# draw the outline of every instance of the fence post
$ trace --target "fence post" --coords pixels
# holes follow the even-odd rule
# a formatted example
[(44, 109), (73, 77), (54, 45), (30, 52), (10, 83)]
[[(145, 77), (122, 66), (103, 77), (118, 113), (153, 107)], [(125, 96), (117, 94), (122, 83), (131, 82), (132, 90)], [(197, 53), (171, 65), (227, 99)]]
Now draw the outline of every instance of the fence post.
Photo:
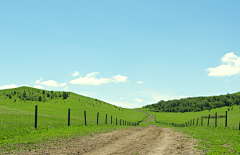
[(203, 126), (203, 116), (201, 116), (201, 126)]
[(240, 129), (240, 120), (239, 122), (239, 131)]
[(123, 121), (123, 127), (124, 125), (124, 119)]
[(207, 126), (209, 126), (210, 114), (209, 114), (208, 118), (208, 122)]
[(97, 124), (98, 126), (99, 115), (99, 111), (97, 114)]
[(198, 126), (198, 122), (199, 118), (197, 118), (197, 122), (196, 126)]
[(39, 106), (35, 105), (35, 130), (37, 130), (37, 115), (38, 107)]
[(189, 125), (189, 120), (188, 122), (188, 127)]
[(191, 127), (192, 125), (192, 120), (191, 118), (190, 125)]
[(70, 126), (70, 107), (68, 110), (68, 126)]
[(111, 117), (111, 125), (112, 123), (112, 115)]
[(120, 127), (121, 125), (121, 118), (120, 120)]
[(126, 125), (126, 120), (125, 122), (125, 127)]
[(86, 111), (84, 111), (85, 124), (85, 127), (87, 125), (86, 120)]
[(107, 113), (106, 116), (105, 124), (107, 124)]
[(116, 118), (116, 126), (117, 124), (117, 116)]
[(215, 113), (215, 127), (217, 127), (217, 113)]
[(226, 116), (225, 123), (225, 127), (227, 127), (227, 110), (226, 112)]

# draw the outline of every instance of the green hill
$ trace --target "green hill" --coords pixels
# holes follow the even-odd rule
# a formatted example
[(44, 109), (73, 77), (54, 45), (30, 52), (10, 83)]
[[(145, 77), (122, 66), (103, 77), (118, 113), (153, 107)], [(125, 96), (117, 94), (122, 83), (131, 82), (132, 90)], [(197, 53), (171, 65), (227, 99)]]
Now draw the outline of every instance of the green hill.
[[(84, 111), (86, 111), (86, 116), (87, 126), (93, 126), (97, 125), (97, 112), (99, 114), (98, 126), (108, 126), (109, 127), (101, 127), (111, 129), (111, 126), (120, 126), (120, 119), (123, 127), (123, 121), (135, 123), (142, 120), (146, 117), (146, 114), (130, 109), (119, 107), (94, 98), (87, 97), (70, 92), (56, 91), (50, 91), (27, 87), (19, 87), (19, 88), (0, 90), (0, 132), (1, 130), (0, 139), (0, 144), (8, 143), (11, 144), (15, 141), (21, 142), (24, 137), (33, 137), (32, 133), (40, 132), (40, 133), (55, 129), (53, 135), (59, 130), (61, 137), (63, 134), (61, 128), (69, 128), (63, 132), (74, 133), (69, 129), (72, 127), (85, 127)], [(38, 105), (37, 127), (37, 131), (35, 131), (35, 105)], [(68, 110), (70, 107), (70, 128), (68, 125)], [(20, 136), (19, 140), (15, 140), (17, 136)], [(80, 130), (79, 128), (73, 130)], [(107, 119), (107, 125), (106, 124), (106, 117)], [(102, 130), (100, 127), (98, 130)], [(36, 140), (36, 138), (32, 140)]]

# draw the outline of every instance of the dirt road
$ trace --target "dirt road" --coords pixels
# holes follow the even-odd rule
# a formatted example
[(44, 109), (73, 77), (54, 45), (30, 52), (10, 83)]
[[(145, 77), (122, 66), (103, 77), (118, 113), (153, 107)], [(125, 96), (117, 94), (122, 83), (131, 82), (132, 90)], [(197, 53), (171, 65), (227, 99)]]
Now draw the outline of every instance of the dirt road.
[(64, 155), (73, 154), (96, 155), (131, 155), (135, 154), (144, 155), (157, 155), (180, 154), (184, 154), (188, 155), (195, 154), (200, 154), (193, 148), (195, 141), (194, 139), (188, 138), (184, 135), (180, 133), (176, 132), (170, 128), (165, 128), (157, 126), (151, 126), (147, 127), (138, 127), (126, 130), (118, 130), (108, 133), (99, 134), (92, 137), (87, 137), (80, 139), (64, 139), (64, 140), (41, 146), (42, 148), (30, 151), (22, 151), (15, 154), (25, 154), (33, 155), (37, 154)]

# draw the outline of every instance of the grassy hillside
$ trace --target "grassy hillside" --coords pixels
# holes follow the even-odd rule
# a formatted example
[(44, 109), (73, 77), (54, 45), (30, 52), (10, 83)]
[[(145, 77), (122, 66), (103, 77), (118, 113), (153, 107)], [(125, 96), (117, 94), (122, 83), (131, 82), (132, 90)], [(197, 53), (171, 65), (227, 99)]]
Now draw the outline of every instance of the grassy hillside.
[[(20, 87), (14, 89), (0, 90), (0, 145), (3, 145), (17, 143), (28, 143), (35, 142), (39, 140), (50, 139), (57, 136), (63, 137), (66, 135), (73, 134), (82, 129), (87, 130), (84, 123), (84, 111), (86, 111), (87, 119), (87, 126), (90, 127), (97, 124), (97, 114), (99, 111), (99, 126), (101, 126), (105, 129), (116, 129), (116, 120), (120, 126), (120, 118), (123, 126), (123, 120), (135, 123), (145, 118), (146, 114), (130, 109), (123, 108), (115, 106), (100, 100), (83, 96), (70, 92), (49, 91), (27, 87)], [(34, 129), (35, 113), (35, 105), (38, 105), (38, 125), (37, 130)], [(72, 127), (67, 127), (68, 123), (68, 110), (70, 107), (71, 118), (70, 123)], [(95, 131), (100, 131), (101, 127), (94, 127), (90, 131), (97, 130)], [(107, 113), (107, 128), (105, 123)], [(41, 133), (45, 135), (38, 138)], [(111, 115), (112, 117), (112, 125), (111, 122)], [(30, 137), (36, 137), (34, 138), (28, 138)]]

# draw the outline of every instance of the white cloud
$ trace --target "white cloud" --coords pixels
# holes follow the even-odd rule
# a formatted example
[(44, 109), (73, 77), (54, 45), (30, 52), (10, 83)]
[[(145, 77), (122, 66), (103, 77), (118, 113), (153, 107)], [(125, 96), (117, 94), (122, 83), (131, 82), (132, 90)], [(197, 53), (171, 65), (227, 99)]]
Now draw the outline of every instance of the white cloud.
[(43, 80), (42, 76), (40, 79), (36, 80), (36, 82), (34, 83), (38, 84)]
[(87, 74), (87, 77), (95, 77), (97, 73), (98, 74), (100, 73), (98, 72), (94, 72)]
[(55, 81), (54, 80), (51, 80), (42, 82), (40, 83), (43, 85), (54, 87), (62, 87), (67, 86), (67, 83), (63, 83), (59, 84)]
[(88, 85), (101, 85), (103, 83), (108, 83), (111, 81), (107, 78), (103, 78), (97, 79), (94, 77), (81, 77), (77, 79), (75, 79), (70, 81), (71, 84), (75, 84)]
[(150, 92), (152, 91), (149, 92), (153, 100), (158, 101), (163, 100), (167, 101), (168, 100), (179, 99), (187, 97), (187, 96), (182, 95), (174, 96), (166, 94), (159, 94), (155, 92)]
[(43, 89), (43, 87), (39, 85), (35, 85), (34, 88)]
[(206, 70), (208, 73), (209, 71), (208, 76), (231, 76), (239, 73), (240, 71), (240, 57), (237, 56), (233, 53), (235, 52), (231, 52), (226, 54), (224, 54), (226, 55), (221, 58), (221, 61), (226, 64), (223, 64), (214, 68), (207, 68)]
[(125, 76), (118, 75), (114, 76), (111, 77), (113, 77), (112, 80), (117, 83), (122, 82), (123, 83), (127, 82), (128, 78)]
[(122, 100), (124, 98), (121, 97), (118, 99)]
[(72, 74), (72, 76), (76, 76), (80, 74), (78, 73), (80, 72), (76, 71)]
[(12, 85), (6, 85), (0, 86), (0, 89), (7, 89), (16, 88), (18, 86), (14, 84), (10, 84)]
[(100, 85), (106, 83), (112, 82), (112, 81), (117, 83), (122, 82), (123, 82), (123, 83), (127, 81), (127, 77), (125, 76), (118, 75), (114, 76), (113, 75), (111, 80), (111, 78), (101, 78), (99, 79), (95, 78), (96, 74), (100, 74), (97, 72), (93, 72), (88, 74), (87, 73), (86, 77), (81, 77), (77, 79), (71, 80), (70, 83), (73, 84), (89, 85)]
[(121, 100), (114, 101), (112, 100), (106, 100), (106, 102), (111, 104), (114, 105), (115, 105), (119, 107), (128, 108), (139, 108), (143, 106), (141, 103), (132, 102), (128, 102)]
[(143, 102), (143, 100), (138, 98), (137, 98), (133, 101), (138, 102)]
[(69, 87), (65, 87), (64, 90), (67, 90), (68, 88)]
[(138, 81), (136, 82), (142, 84), (146, 82)]
[(225, 82), (228, 82), (228, 79), (226, 79)]

